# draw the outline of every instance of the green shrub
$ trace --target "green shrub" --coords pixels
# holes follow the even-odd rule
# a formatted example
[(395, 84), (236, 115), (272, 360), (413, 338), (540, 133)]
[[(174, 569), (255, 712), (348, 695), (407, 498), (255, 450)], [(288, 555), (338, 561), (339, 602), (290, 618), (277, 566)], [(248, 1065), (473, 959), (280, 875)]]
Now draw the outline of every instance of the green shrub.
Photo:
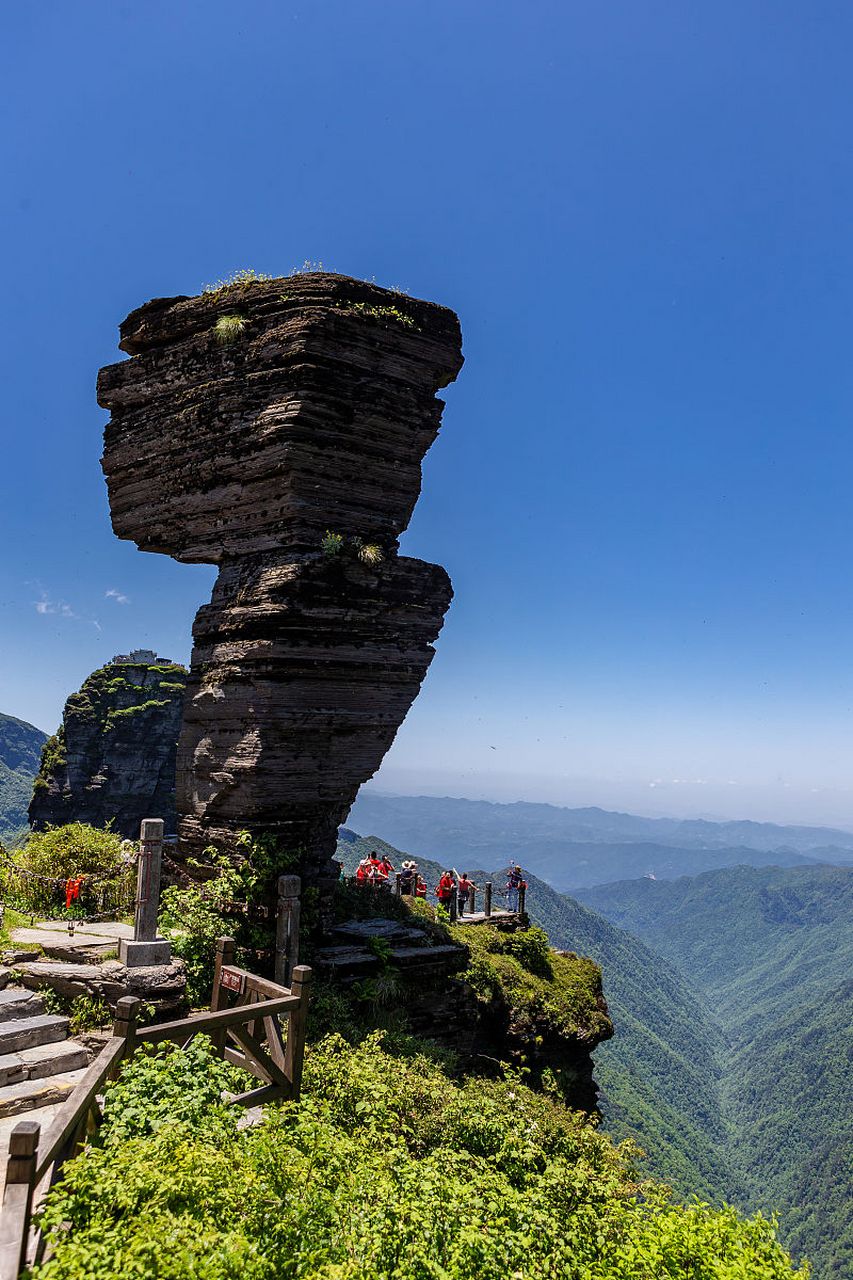
[(136, 849), (134, 843), (124, 840), (112, 830), (96, 828), (84, 823), (74, 823), (31, 833), (23, 846), (12, 855), (23, 875), (6, 868), (3, 872), (3, 891), (7, 900), (23, 911), (55, 916), (65, 914), (64, 883), (69, 877), (95, 877), (81, 892), (86, 909), (76, 904), (70, 915), (84, 915), (89, 906), (95, 911), (100, 903), (123, 907), (132, 904), (136, 877)]
[(165, 1125), (182, 1124), (207, 1126), (213, 1117), (215, 1124), (235, 1128), (240, 1111), (223, 1103), (222, 1094), (228, 1092), (241, 1092), (257, 1083), (253, 1077), (217, 1057), (207, 1036), (199, 1034), (183, 1050), (169, 1043), (136, 1052), (117, 1081), (107, 1090), (104, 1107), (104, 1124), (100, 1134), (100, 1141), (110, 1146), (154, 1134)]
[(535, 1022), (559, 1035), (591, 1035), (609, 1029), (609, 1020), (600, 1007), (600, 969), (585, 957), (559, 955), (549, 949), (547, 935), (538, 927), (506, 933), (494, 926), (482, 924), (475, 926), (451, 926), (450, 934), (468, 947), (470, 955), (469, 967), (462, 975), (482, 1001), (504, 1000), (517, 1022)]
[(214, 333), (217, 341), (222, 345), (228, 345), (236, 341), (244, 332), (248, 323), (245, 317), (234, 314), (220, 316), (214, 327)]
[(103, 1145), (65, 1164), (65, 1179), (50, 1192), (42, 1219), (54, 1256), (33, 1271), (34, 1280), (112, 1280), (116, 1275), (201, 1280), (642, 1280), (804, 1280), (778, 1244), (773, 1224), (760, 1216), (744, 1221), (732, 1209), (672, 1205), (664, 1188), (636, 1182), (630, 1146), (616, 1147), (588, 1121), (512, 1080), (452, 1082), (427, 1056), (392, 1057), (375, 1036), (355, 1048), (332, 1036), (307, 1054), (303, 1101), (269, 1109), (262, 1124), (242, 1130), (218, 1100), (221, 1067), (199, 1046), (136, 1060), (107, 1092)]
[(170, 939), (174, 953), (185, 962), (187, 974), (187, 997), (192, 1005), (207, 1004), (211, 998), (217, 939), (233, 933), (233, 925), (221, 912), (225, 904), (239, 896), (242, 885), (241, 872), (211, 850), (206, 851), (207, 855), (218, 860), (218, 872), (212, 879), (183, 886), (171, 885), (162, 891), (158, 924), (160, 931)]
[(321, 541), (321, 548), (324, 554), (330, 558), (334, 558), (340, 555), (343, 549), (344, 543), (344, 539), (342, 535), (336, 532), (326, 530)]
[(112, 1021), (112, 1012), (103, 997), (80, 996), (72, 1001), (70, 1011), (70, 1031), (72, 1036), (109, 1026)]

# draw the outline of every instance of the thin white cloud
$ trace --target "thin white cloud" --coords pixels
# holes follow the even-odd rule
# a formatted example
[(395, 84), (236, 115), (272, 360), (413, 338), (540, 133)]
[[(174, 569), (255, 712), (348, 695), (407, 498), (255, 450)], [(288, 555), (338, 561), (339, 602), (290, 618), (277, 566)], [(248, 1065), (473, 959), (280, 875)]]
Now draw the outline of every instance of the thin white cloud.
[(80, 616), (66, 602), (53, 600), (43, 591), (39, 600), (33, 603), (37, 613), (43, 616), (48, 615), (54, 615), (65, 618), (76, 619)]
[(110, 588), (105, 593), (105, 598), (112, 599), (119, 605), (126, 605), (130, 603), (130, 597), (115, 588)]

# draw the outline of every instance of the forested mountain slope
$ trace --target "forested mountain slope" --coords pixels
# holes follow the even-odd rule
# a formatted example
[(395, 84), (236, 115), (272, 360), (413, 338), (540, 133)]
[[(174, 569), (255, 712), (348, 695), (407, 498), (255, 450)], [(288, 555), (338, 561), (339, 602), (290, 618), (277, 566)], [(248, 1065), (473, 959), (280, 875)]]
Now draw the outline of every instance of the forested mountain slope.
[(676, 965), (714, 1015), (729, 1043), (720, 1092), (731, 1137), (729, 1159), (746, 1195), (745, 1206), (770, 1203), (780, 1208), (786, 1241), (813, 1259), (818, 1280), (853, 1275), (853, 1202), (850, 1172), (853, 1167), (853, 946), (853, 870), (820, 866), (812, 868), (735, 868), (672, 882), (641, 880), (584, 891), (583, 900), (621, 927), (634, 933)]
[[(602, 967), (605, 994), (616, 1036), (595, 1051), (595, 1078), (602, 1092), (600, 1103), (606, 1128), (617, 1139), (632, 1137), (646, 1150), (648, 1171), (666, 1179), (682, 1197), (697, 1194), (716, 1201), (733, 1197), (737, 1186), (723, 1154), (727, 1139), (720, 1117), (718, 1060), (725, 1047), (706, 1011), (675, 969), (638, 940), (528, 873), (527, 907), (532, 920), (545, 928), (553, 946), (590, 956)], [(339, 841), (337, 856), (349, 875), (371, 849), (388, 854), (397, 869), (408, 854), (374, 836), (358, 837), (347, 831)], [(489, 873), (461, 865), (480, 885), (490, 878), (497, 888), (503, 884), (503, 868)], [(431, 890), (444, 867), (422, 857), (418, 864)]]
[(787, 827), (749, 822), (715, 822), (643, 817), (591, 808), (571, 809), (544, 804), (499, 804), (453, 798), (390, 796), (367, 789), (359, 794), (347, 823), (360, 831), (378, 831), (397, 848), (410, 850), (414, 856), (491, 866), (500, 861), (518, 861), (559, 890), (571, 892), (574, 888), (651, 874), (664, 879), (732, 865), (794, 865), (815, 862), (853, 863), (853, 834), (822, 828)]
[(39, 767), (42, 746), (48, 736), (33, 725), (10, 716), (0, 713), (0, 840), (9, 841), (28, 827), (27, 808), (32, 794), (33, 782)]

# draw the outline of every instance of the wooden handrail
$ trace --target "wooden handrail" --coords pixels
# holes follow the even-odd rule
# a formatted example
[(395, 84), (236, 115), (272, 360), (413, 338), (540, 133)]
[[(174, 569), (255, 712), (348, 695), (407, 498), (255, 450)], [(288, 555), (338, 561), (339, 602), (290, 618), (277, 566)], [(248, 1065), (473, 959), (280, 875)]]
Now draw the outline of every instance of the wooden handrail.
[[(136, 1022), (142, 1002), (131, 996), (118, 1000), (112, 1037), (57, 1111), (54, 1121), (42, 1137), (38, 1121), (22, 1120), (12, 1131), (0, 1212), (0, 1280), (17, 1280), (25, 1267), (39, 1262), (45, 1241), (38, 1232), (32, 1235), (30, 1225), (34, 1192), (41, 1182), (50, 1187), (63, 1163), (84, 1143), (90, 1126), (101, 1121), (98, 1096), (108, 1080), (118, 1074), (122, 1061), (132, 1056), (138, 1045), (172, 1041), (182, 1044), (200, 1032), (209, 1032), (217, 1052), (228, 1061), (236, 1061), (262, 1082), (261, 1086), (236, 1096), (233, 1101), (247, 1106), (283, 1098), (299, 1098), (301, 1083), (311, 968), (295, 965), (290, 989), (225, 963), (233, 957), (233, 940), (220, 939), (211, 1011), (141, 1029)], [(222, 986), (222, 968), (229, 968), (231, 979), (237, 979), (243, 1003), (227, 1008), (231, 987)], [(286, 1014), (290, 1024), (285, 1044), (277, 1018)], [(237, 1053), (225, 1043), (229, 1033), (243, 1052)]]
[(185, 1041), (193, 1035), (204, 1032), (211, 1032), (246, 1022), (253, 1022), (261, 1018), (297, 1009), (300, 1003), (299, 996), (286, 996), (209, 1013), (195, 1014), (183, 1019), (143, 1028), (137, 1031), (136, 1037), (137, 1043), (156, 1043), (165, 1040)]
[(35, 1174), (36, 1152), (40, 1129), (38, 1121), (26, 1120), (18, 1123), (10, 1136), (9, 1152), (0, 1218), (0, 1280), (15, 1280), (26, 1264), (26, 1252), (29, 1236), (33, 1194), (36, 1184)]
[(98, 1056), (90, 1065), (73, 1090), (61, 1104), (53, 1122), (47, 1130), (39, 1144), (36, 1168), (36, 1182), (40, 1181), (77, 1127), (84, 1112), (91, 1104), (105, 1084), (112, 1070), (124, 1057), (125, 1043), (123, 1038), (113, 1037)]

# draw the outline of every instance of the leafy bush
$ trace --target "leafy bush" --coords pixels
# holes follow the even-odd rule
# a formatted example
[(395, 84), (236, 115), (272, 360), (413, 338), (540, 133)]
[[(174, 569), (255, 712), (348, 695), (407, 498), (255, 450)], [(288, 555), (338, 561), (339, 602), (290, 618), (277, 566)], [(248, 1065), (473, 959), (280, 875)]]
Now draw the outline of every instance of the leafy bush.
[[(391, 320), (405, 327), (417, 330), (418, 327), (412, 317), (395, 306), (374, 305), (363, 302), (350, 302), (341, 305), (342, 310), (371, 318), (382, 320)], [(394, 292), (403, 292), (398, 289)]]
[(112, 1020), (111, 1010), (102, 996), (95, 997), (89, 996), (79, 996), (71, 1003), (70, 1018), (70, 1031), (72, 1036), (109, 1026)]
[(533, 974), (550, 980), (554, 975), (552, 960), (553, 954), (547, 934), (540, 928), (535, 926), (527, 929), (502, 935), (504, 952), (514, 957), (524, 969)]
[(468, 946), (470, 954), (469, 967), (462, 976), (483, 1001), (504, 1000), (518, 1022), (536, 1022), (557, 1034), (593, 1034), (609, 1030), (609, 1019), (600, 1006), (600, 969), (585, 957), (560, 955), (550, 950), (546, 933), (537, 927), (512, 933), (487, 925), (451, 927), (450, 932), (454, 939)]
[(269, 1109), (262, 1125), (238, 1131), (234, 1115), (217, 1102), (220, 1066), (199, 1046), (134, 1061), (107, 1094), (103, 1145), (66, 1164), (65, 1179), (50, 1192), (43, 1218), (54, 1256), (33, 1271), (34, 1280), (112, 1280), (116, 1274), (203, 1280), (464, 1280), (685, 1280), (803, 1280), (776, 1240), (774, 1225), (760, 1216), (744, 1222), (733, 1210), (671, 1204), (665, 1188), (635, 1182), (631, 1148), (615, 1146), (587, 1121), (512, 1080), (455, 1084), (427, 1056), (391, 1057), (376, 1036), (354, 1049), (332, 1036), (308, 1054), (303, 1101)]
[(340, 555), (342, 551), (344, 543), (344, 537), (339, 533), (326, 530), (321, 541), (321, 548), (324, 554), (330, 558), (334, 558)]
[(240, 870), (233, 867), (210, 848), (205, 854), (217, 860), (218, 871), (214, 878), (182, 887), (173, 884), (162, 891), (158, 921), (159, 929), (171, 940), (173, 952), (186, 964), (188, 1001), (194, 1005), (207, 1004), (211, 997), (217, 940), (232, 933), (233, 925), (222, 913), (223, 906), (237, 897), (242, 886)]
[[(71, 877), (95, 877), (91, 884), (84, 884), (81, 893), (83, 902), (95, 910), (101, 903), (126, 908), (132, 905), (136, 874), (136, 846), (109, 829), (99, 829), (83, 823), (73, 823), (32, 833), (21, 848), (13, 854), (14, 863), (24, 874), (3, 866), (3, 891), (6, 899), (24, 911), (52, 916), (65, 914), (64, 882)], [(78, 910), (71, 915), (86, 914)]]
[(108, 1147), (157, 1133), (163, 1126), (177, 1123), (194, 1126), (211, 1121), (234, 1128), (240, 1113), (236, 1108), (226, 1106), (222, 1099), (223, 1093), (243, 1091), (257, 1082), (246, 1073), (217, 1057), (207, 1036), (198, 1035), (183, 1050), (169, 1043), (136, 1052), (115, 1083), (107, 1090), (104, 1108), (104, 1124), (99, 1137)]

